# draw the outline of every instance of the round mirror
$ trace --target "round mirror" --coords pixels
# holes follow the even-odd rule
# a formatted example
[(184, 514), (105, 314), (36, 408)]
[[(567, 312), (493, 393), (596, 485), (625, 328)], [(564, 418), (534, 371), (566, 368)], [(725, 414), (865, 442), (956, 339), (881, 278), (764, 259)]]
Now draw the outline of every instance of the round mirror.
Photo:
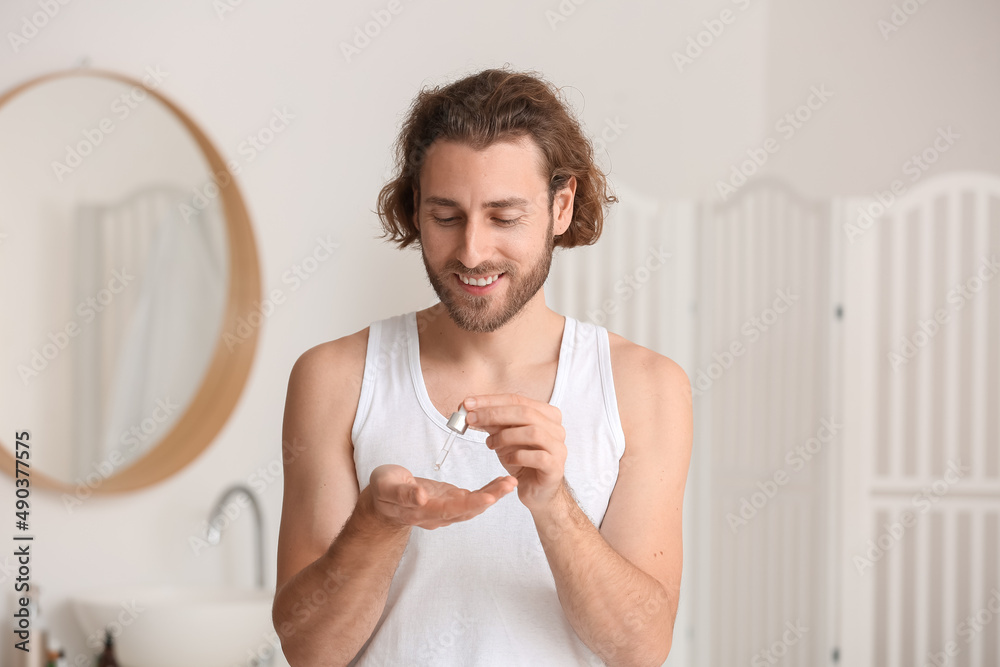
[(209, 444), (227, 419), (245, 383), (256, 346), (257, 327), (245, 324), (261, 292), (256, 249), (245, 208), (232, 174), (239, 163), (227, 165), (190, 118), (155, 90), (168, 74), (151, 68), (138, 81), (112, 73), (83, 70), (57, 73), (31, 80), (0, 96), (0, 302), (4, 316), (0, 322), (0, 467), (13, 476), (29, 474), (31, 483), (65, 491), (79, 500), (91, 494), (131, 490), (152, 484), (180, 470)]

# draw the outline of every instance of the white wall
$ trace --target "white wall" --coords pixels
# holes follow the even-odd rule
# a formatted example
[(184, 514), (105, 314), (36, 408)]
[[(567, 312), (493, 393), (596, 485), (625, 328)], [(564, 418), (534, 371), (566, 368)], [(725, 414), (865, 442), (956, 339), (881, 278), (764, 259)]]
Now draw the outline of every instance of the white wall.
[[(236, 149), (246, 135), (264, 126), (275, 107), (288, 109), (296, 118), (243, 172), (240, 182), (257, 234), (265, 289), (282, 286), (290, 298), (265, 325), (246, 392), (216, 442), (185, 471), (150, 489), (117, 497), (90, 499), (70, 515), (55, 494), (34, 490), (32, 514), (37, 533), (32, 578), (43, 587), (44, 612), (73, 655), (84, 646), (66, 601), (78, 590), (136, 583), (250, 583), (252, 574), (247, 519), (226, 532), (222, 547), (196, 558), (188, 543), (223, 486), (251, 478), (259, 468), (278, 460), (282, 411), (289, 370), (299, 354), (312, 345), (359, 330), (373, 320), (428, 305), (433, 297), (417, 252), (402, 253), (376, 240), (375, 196), (389, 167), (389, 149), (402, 114), (418, 88), (509, 61), (514, 67), (539, 70), (558, 85), (565, 85), (588, 127), (596, 133), (615, 118), (628, 127), (608, 147), (613, 179), (653, 198), (690, 194), (706, 187), (726, 165), (719, 160), (730, 147), (750, 142), (763, 121), (763, 31), (767, 4), (755, 2), (691, 68), (679, 73), (669, 54), (731, 2), (670, 7), (654, 2), (586, 2), (552, 30), (545, 14), (560, 5), (519, 0), (486, 8), (462, 2), (410, 3), (361, 54), (348, 64), (338, 48), (383, 2), (342, 4), (245, 2), (220, 20), (211, 1), (70, 3), (15, 54), (5, 35), (21, 29), (22, 17), (39, 11), (36, 2), (7, 2), (0, 6), (0, 88), (89, 58), (92, 65), (139, 77), (146, 66), (159, 66), (170, 73), (160, 91), (194, 116), (226, 157), (243, 160)], [(317, 235), (341, 244), (337, 255), (293, 293), (281, 275), (313, 250)], [(269, 578), (272, 582), (281, 491), (281, 479), (268, 483), (264, 495)], [(0, 480), (0, 498), (14, 497), (10, 479)], [(0, 256), (17, 251), (9, 241), (0, 246)], [(10, 589), (9, 573), (0, 587)]]
[[(810, 87), (823, 85), (834, 95), (782, 145), (767, 167), (791, 183), (803, 194), (813, 196), (866, 195), (889, 189), (894, 178), (902, 180), (908, 190), (933, 175), (953, 170), (970, 169), (1000, 173), (1000, 128), (996, 121), (1000, 98), (1000, 41), (996, 37), (1000, 19), (1000, 4), (992, 0), (953, 0), (945, 3), (922, 0), (850, 0), (834, 3), (775, 0), (768, 32), (765, 123), (761, 132), (779, 138), (773, 124), (807, 100)], [(932, 147), (939, 127), (951, 127), (960, 137), (925, 172), (908, 160)]]

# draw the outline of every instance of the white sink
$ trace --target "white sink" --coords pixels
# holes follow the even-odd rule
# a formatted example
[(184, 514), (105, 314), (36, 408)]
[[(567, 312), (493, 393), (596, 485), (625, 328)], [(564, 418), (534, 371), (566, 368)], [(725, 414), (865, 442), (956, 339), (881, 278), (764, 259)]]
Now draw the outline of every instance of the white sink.
[(87, 652), (100, 654), (105, 628), (110, 628), (119, 665), (125, 667), (231, 667), (237, 665), (252, 665), (253, 656), (264, 658), (278, 654), (271, 664), (284, 666), (271, 620), (272, 591), (253, 589), (175, 587), (160, 586), (112, 589), (76, 594), (73, 598), (74, 613), (86, 637)]

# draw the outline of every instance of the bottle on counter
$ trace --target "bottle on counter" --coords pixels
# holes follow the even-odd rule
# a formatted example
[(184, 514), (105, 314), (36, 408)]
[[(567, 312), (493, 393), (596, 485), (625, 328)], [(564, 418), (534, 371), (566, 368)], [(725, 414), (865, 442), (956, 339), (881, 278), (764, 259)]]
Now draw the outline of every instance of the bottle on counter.
[(106, 630), (104, 649), (98, 660), (97, 667), (118, 667), (118, 664), (115, 655), (112, 637), (110, 631)]
[(52, 640), (50, 644), (50, 647), (47, 652), (47, 658), (46, 667), (65, 667), (65, 653), (58, 641)]
[(35, 645), (32, 649), (33, 656), (29, 662), (32, 667), (45, 667), (47, 660), (48, 645), (49, 641), (46, 619), (41, 612), (41, 607), (39, 599), (40, 595), (37, 585), (33, 584), (35, 589), (34, 606), (34, 628), (33, 633), (34, 637), (32, 641)]

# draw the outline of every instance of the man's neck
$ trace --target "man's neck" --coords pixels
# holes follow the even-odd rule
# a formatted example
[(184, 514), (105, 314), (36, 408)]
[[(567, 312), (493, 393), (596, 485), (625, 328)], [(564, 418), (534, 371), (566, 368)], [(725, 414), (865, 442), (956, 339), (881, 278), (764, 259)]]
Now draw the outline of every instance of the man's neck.
[(547, 307), (541, 290), (513, 318), (497, 330), (487, 333), (470, 332), (461, 328), (452, 320), (443, 304), (439, 303), (416, 314), (422, 356), (465, 369), (472, 373), (500, 377), (516, 374), (518, 368), (547, 363), (557, 359), (565, 318)]

